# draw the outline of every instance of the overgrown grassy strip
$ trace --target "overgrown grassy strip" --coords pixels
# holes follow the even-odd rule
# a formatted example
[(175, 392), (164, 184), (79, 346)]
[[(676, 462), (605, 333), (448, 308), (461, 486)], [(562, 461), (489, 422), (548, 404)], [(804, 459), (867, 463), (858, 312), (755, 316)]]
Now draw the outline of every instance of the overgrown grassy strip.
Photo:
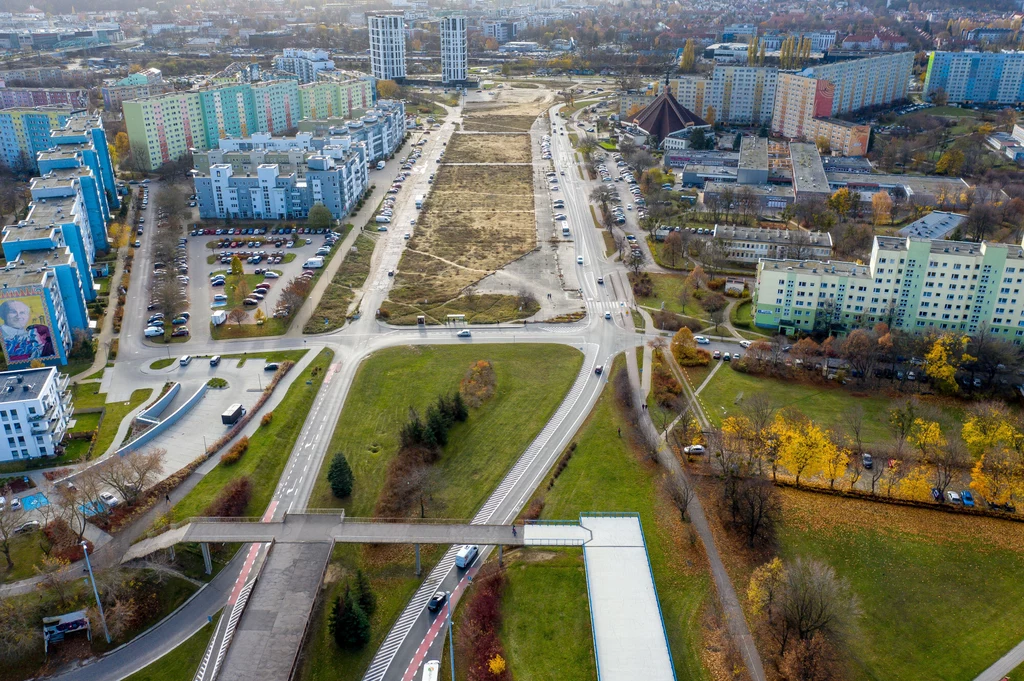
[(267, 506), (324, 379), (325, 372), (334, 356), (333, 351), (325, 347), (317, 356), (294, 380), (282, 400), (273, 410), (274, 415), (270, 425), (259, 427), (250, 438), (248, 450), (237, 463), (229, 466), (219, 465), (209, 472), (170, 512), (170, 521), (175, 522), (194, 516), (200, 516), (227, 483), (243, 476), (249, 476), (252, 486), (252, 496), (247, 506), (245, 516), (261, 515)]
[(303, 329), (303, 333), (318, 333), (332, 331), (344, 325), (349, 307), (354, 296), (354, 290), (363, 286), (370, 270), (370, 263), (377, 240), (366, 234), (360, 234), (354, 243), (353, 250), (344, 255), (344, 259), (334, 277), (327, 287), (312, 314)]

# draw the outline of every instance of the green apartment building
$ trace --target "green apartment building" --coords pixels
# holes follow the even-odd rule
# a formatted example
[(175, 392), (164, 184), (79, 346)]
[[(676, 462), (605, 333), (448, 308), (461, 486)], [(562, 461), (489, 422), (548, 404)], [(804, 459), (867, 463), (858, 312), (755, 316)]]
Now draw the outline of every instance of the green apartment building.
[(190, 91), (169, 93), (123, 102), (126, 127), (133, 150), (139, 149), (145, 158), (143, 165), (150, 170), (179, 159), (191, 149), (203, 151), (217, 146), (219, 139), (226, 137), (245, 137), (257, 132), (284, 133), (297, 125), (300, 111), (297, 82), (292, 79), (248, 84), (233, 84), (212, 86)]
[(985, 242), (980, 243), (876, 236), (868, 264), (832, 261), (762, 259), (758, 264), (754, 311), (756, 326), (788, 333), (798, 332), (842, 333), (858, 327), (869, 327), (881, 321), (905, 331), (956, 331), (974, 335), (984, 328), (999, 338), (1019, 345), (1024, 337), (1024, 249), (1020, 245)]

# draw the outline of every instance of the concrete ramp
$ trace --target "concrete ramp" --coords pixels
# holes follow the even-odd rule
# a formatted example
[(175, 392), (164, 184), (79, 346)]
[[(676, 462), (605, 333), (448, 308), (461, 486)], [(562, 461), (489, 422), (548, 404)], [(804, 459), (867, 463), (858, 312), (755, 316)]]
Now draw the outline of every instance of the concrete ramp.
[(634, 514), (611, 515), (583, 514), (580, 523), (592, 533), (592, 538), (583, 546), (599, 681), (676, 681), (669, 645), (646, 548), (639, 516)]
[(178, 543), (185, 541), (184, 538), (188, 531), (190, 526), (185, 526), (180, 528), (170, 530), (159, 535), (139, 542), (130, 547), (128, 551), (122, 557), (121, 562), (125, 563), (135, 559), (142, 558), (156, 551), (163, 549), (167, 549)]

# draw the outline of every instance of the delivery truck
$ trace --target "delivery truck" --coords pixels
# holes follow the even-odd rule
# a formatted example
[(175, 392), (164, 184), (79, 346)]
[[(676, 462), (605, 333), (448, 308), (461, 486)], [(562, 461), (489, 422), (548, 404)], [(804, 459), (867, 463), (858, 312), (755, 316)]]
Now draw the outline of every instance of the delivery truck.
[(218, 326), (226, 322), (227, 312), (223, 310), (217, 310), (212, 313), (211, 318), (212, 323)]
[(225, 425), (234, 425), (241, 417), (245, 412), (245, 410), (241, 403), (237, 403), (231, 405), (222, 415), (222, 423)]

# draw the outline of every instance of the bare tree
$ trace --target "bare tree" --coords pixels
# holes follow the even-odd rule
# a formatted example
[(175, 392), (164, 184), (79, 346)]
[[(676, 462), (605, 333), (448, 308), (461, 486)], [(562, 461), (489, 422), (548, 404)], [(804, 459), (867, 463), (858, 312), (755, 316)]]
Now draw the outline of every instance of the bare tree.
[(35, 567), (36, 573), (40, 579), (40, 586), (45, 590), (56, 595), (62, 607), (66, 607), (71, 595), (73, 577), (70, 562), (65, 559), (46, 555)]
[(786, 652), (787, 644), (793, 640), (806, 641), (812, 639), (818, 632), (836, 637), (846, 632), (860, 614), (859, 606), (847, 582), (836, 575), (832, 567), (816, 559), (797, 558), (793, 563), (787, 566), (780, 606), (781, 616), (780, 621), (774, 632), (782, 655)]
[(121, 495), (126, 504), (133, 505), (142, 492), (156, 482), (163, 469), (163, 462), (167, 450), (154, 448), (144, 452), (140, 451), (131, 452), (123, 456), (113, 455), (96, 466), (97, 474), (102, 483), (109, 486)]
[(945, 446), (941, 447), (933, 454), (931, 463), (933, 467), (934, 485), (944, 499), (946, 491), (970, 464), (970, 458), (962, 441), (955, 439), (948, 442)]
[(755, 542), (770, 540), (781, 514), (781, 506), (774, 484), (760, 477), (743, 478), (737, 487), (738, 524), (743, 530), (749, 547), (754, 548)]
[(859, 404), (855, 404), (845, 410), (841, 415), (841, 421), (842, 425), (848, 433), (854, 444), (858, 454), (863, 451), (863, 435), (865, 411), (863, 405)]
[(643, 251), (638, 248), (632, 248), (627, 259), (627, 265), (635, 275), (639, 275), (643, 268), (646, 261), (646, 257)]
[(248, 318), (249, 314), (244, 308), (235, 308), (228, 313), (227, 318), (228, 321), (236, 323), (240, 327), (244, 321)]
[(683, 522), (687, 522), (687, 516), (688, 508), (695, 495), (694, 491), (688, 480), (681, 476), (674, 476), (669, 478), (669, 495), (680, 514), (680, 518)]

